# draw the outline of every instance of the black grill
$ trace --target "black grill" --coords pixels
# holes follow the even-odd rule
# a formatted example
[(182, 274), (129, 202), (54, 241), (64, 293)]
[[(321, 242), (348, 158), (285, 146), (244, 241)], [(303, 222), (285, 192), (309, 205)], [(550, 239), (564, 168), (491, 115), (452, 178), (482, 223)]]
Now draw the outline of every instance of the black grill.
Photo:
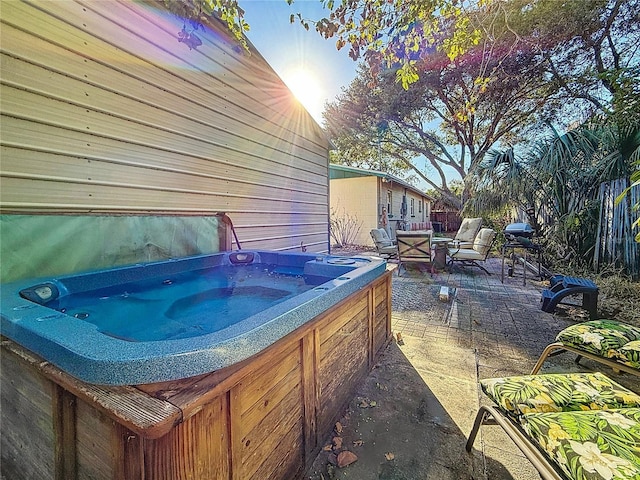
[(541, 247), (539, 244), (535, 244), (532, 239), (536, 232), (528, 223), (514, 223), (507, 225), (503, 232), (507, 242), (506, 246), (511, 247), (516, 247), (520, 246), (540, 252)]
[(502, 282), (504, 282), (504, 268), (505, 260), (508, 256), (512, 261), (508, 267), (508, 275), (513, 277), (516, 260), (515, 249), (524, 249), (524, 258), (522, 259), (523, 269), (523, 285), (526, 281), (526, 277), (527, 251), (537, 256), (538, 272), (538, 276), (542, 280), (542, 245), (533, 242), (533, 238), (536, 233), (535, 229), (527, 223), (513, 223), (506, 226), (503, 232), (506, 240), (502, 247)]
[(527, 223), (514, 223), (507, 225), (503, 232), (509, 240), (515, 240), (515, 237), (520, 237), (528, 239), (531, 239), (535, 233), (535, 230)]

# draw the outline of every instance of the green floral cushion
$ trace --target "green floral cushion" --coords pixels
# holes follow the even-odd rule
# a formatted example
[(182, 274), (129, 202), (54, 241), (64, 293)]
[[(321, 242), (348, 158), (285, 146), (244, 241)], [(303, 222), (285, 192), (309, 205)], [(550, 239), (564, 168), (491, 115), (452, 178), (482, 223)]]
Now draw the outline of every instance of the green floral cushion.
[(578, 373), (533, 375), (486, 379), (479, 381), (483, 390), (501, 409), (515, 417), (524, 414), (539, 412), (551, 412), (640, 407), (640, 396), (613, 381), (598, 371), (594, 373)]
[(640, 479), (640, 409), (635, 408), (630, 409), (531, 414), (523, 416), (523, 427), (527, 433), (568, 477), (575, 480), (618, 479)]
[(610, 320), (595, 320), (581, 323), (568, 327), (563, 330), (557, 335), (556, 339), (564, 344), (607, 358), (611, 358), (616, 357), (616, 350), (630, 341), (640, 340), (640, 328)]
[(616, 352), (616, 358), (620, 360), (621, 362), (634, 368), (640, 369), (640, 340), (636, 340), (630, 342), (619, 348)]

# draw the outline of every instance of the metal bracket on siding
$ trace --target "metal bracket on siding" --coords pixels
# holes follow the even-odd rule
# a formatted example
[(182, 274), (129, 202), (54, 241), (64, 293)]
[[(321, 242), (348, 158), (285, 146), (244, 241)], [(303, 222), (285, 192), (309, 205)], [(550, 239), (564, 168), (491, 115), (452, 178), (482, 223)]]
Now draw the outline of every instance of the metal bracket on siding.
[(229, 216), (224, 212), (219, 212), (215, 214), (217, 215), (224, 224), (228, 225), (231, 230), (233, 234), (234, 238), (239, 250), (241, 250), (241, 245), (238, 238), (234, 228), (233, 223)]

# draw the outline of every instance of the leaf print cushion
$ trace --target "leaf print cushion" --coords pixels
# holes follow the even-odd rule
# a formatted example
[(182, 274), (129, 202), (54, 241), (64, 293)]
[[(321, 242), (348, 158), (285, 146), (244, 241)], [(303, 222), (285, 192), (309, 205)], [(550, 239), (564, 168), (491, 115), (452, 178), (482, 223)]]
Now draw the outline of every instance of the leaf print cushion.
[(618, 349), (616, 353), (616, 358), (620, 360), (621, 362), (634, 368), (640, 369), (640, 340), (636, 340), (628, 343)]
[(631, 341), (640, 340), (640, 328), (611, 320), (603, 319), (579, 323), (566, 328), (557, 335), (556, 340), (573, 347), (607, 358), (616, 357), (616, 350)]
[(597, 410), (577, 412), (543, 413), (525, 415), (522, 420), (523, 426), (528, 435), (569, 478), (577, 480), (595, 480), (636, 479), (640, 478), (640, 456), (638, 452), (640, 445), (640, 408), (628, 408), (617, 410)]
[(551, 412), (640, 407), (640, 396), (615, 382), (599, 372), (593, 373), (577, 373), (533, 375), (486, 379), (480, 381), (481, 388), (500, 408), (514, 417), (524, 414), (539, 412)]

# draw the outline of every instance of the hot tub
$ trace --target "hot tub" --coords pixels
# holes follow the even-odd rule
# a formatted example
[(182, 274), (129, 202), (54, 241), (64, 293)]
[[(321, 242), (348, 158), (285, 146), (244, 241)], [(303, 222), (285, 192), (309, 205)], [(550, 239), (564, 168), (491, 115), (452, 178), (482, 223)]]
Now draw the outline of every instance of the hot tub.
[(369, 257), (342, 257), (257, 251), (238, 251), (130, 266), (54, 278), (22, 281), (1, 286), (1, 333), (75, 377), (88, 383), (108, 385), (133, 385), (176, 380), (222, 369), (242, 361), (258, 353), (355, 292), (382, 274), (387, 266), (383, 260)]
[[(376, 363), (378, 356), (391, 340), (391, 271), (381, 259), (240, 251), (118, 268), (110, 270), (2, 285), (2, 367), (0, 371), (1, 421), (0, 452), (3, 477), (19, 480), (72, 478), (98, 480), (182, 480), (186, 478), (286, 480), (301, 479), (332, 432), (359, 384)], [(235, 298), (224, 299), (231, 292), (240, 293)]]

